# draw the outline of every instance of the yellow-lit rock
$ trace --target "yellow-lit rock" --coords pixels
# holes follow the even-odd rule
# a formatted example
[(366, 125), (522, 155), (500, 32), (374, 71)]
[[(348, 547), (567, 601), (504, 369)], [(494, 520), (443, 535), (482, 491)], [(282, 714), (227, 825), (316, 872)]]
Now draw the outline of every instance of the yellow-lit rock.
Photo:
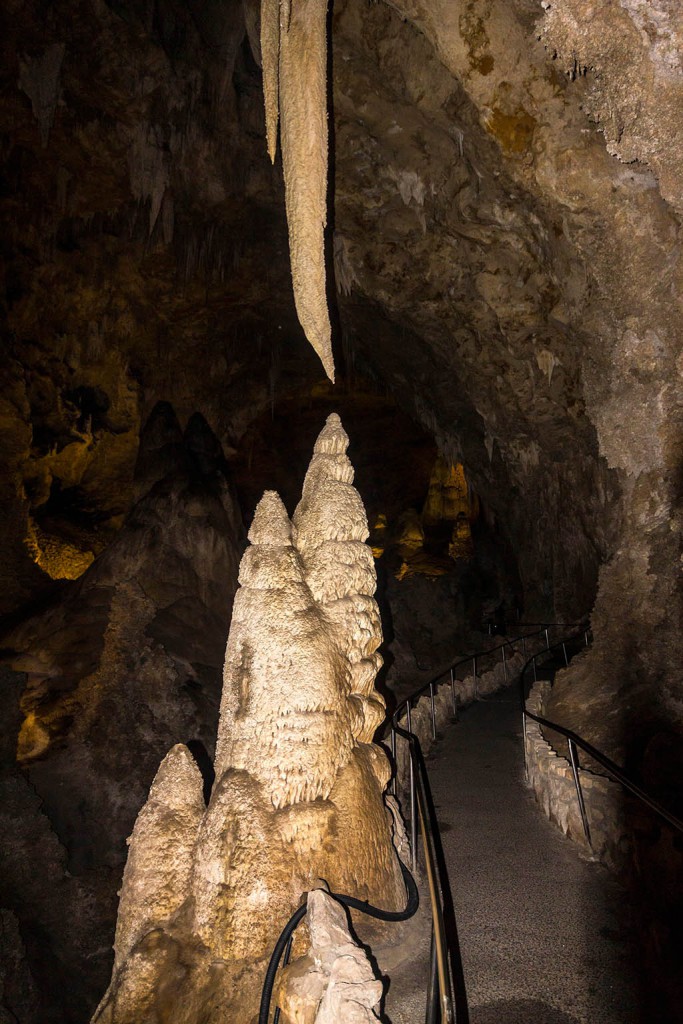
[(474, 551), (470, 522), (464, 514), (459, 514), (454, 525), (451, 539), (448, 550), (449, 556), (454, 560), (472, 558)]
[(45, 534), (29, 516), (28, 525), (28, 533), (25, 540), (25, 544), (34, 561), (48, 575), (53, 579), (63, 579), (74, 580), (79, 578), (92, 563), (95, 557), (92, 551), (83, 550), (65, 540)]
[(386, 545), (387, 519), (386, 514), (380, 513), (377, 516), (371, 530), (370, 539), (371, 550), (374, 558), (379, 559), (384, 553)]
[(438, 456), (431, 475), (428, 493), (423, 510), (423, 522), (427, 525), (433, 525), (443, 521), (456, 520), (459, 514), (470, 515), (470, 498), (469, 489), (462, 464), (453, 464)]
[(406, 558), (423, 548), (425, 538), (423, 526), (418, 512), (411, 508), (402, 513), (398, 526), (398, 549), (402, 557)]
[(48, 730), (42, 722), (37, 718), (35, 713), (31, 711), (26, 716), (19, 731), (17, 743), (17, 758), (19, 762), (40, 756), (50, 745), (50, 735)]

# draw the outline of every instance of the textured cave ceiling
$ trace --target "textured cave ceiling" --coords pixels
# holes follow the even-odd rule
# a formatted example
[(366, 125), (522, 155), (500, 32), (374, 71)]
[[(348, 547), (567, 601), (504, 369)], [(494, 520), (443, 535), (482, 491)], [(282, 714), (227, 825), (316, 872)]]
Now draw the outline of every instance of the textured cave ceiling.
[[(463, 459), (477, 490), (499, 518), (516, 549), (529, 609), (570, 616), (587, 612), (594, 601), (599, 566), (626, 545), (633, 564), (674, 558), (668, 521), (677, 515), (675, 478), (680, 449), (678, 277), (679, 141), (673, 121), (681, 88), (672, 4), (612, 4), (610, 18), (581, 0), (552, 5), (417, 1), (388, 4), (337, 0), (331, 13), (329, 273), (336, 359), (347, 390), (358, 379), (387, 393), (431, 435), (445, 455)], [(84, 531), (95, 552), (111, 539), (130, 505), (132, 471), (141, 421), (158, 398), (170, 400), (182, 419), (201, 410), (228, 450), (237, 450), (250, 424), (278, 401), (320, 388), (320, 368), (303, 341), (293, 308), (280, 161), (272, 168), (266, 155), (256, 2), (74, 2), (6, 4), (3, 37), (3, 242), (7, 356), (2, 369), (3, 473), (12, 482), (3, 499), (6, 581), (2, 606), (9, 611), (39, 593), (42, 583), (24, 545), (29, 510), (47, 530)], [(627, 47), (640, 77), (629, 79), (622, 58)]]

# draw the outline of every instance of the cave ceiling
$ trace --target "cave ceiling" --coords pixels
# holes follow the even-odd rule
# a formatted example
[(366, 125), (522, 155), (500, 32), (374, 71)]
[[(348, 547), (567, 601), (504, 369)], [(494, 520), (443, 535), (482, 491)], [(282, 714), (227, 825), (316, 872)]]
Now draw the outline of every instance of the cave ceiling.
[[(465, 460), (476, 487), (516, 541), (528, 590), (549, 604), (578, 614), (593, 600), (599, 563), (616, 549), (634, 478), (652, 472), (666, 478), (677, 458), (678, 248), (677, 144), (669, 128), (680, 86), (670, 5), (614, 4), (613, 24), (578, 0), (556, 5), (397, 0), (390, 4), (337, 0), (330, 15), (330, 161), (328, 267), (336, 362), (346, 383), (354, 374), (392, 394), (448, 455)], [(29, 510), (50, 528), (55, 506), (72, 504), (101, 548), (126, 513), (140, 421), (158, 398), (169, 399), (183, 418), (200, 409), (229, 451), (273, 401), (321, 387), (321, 370), (303, 338), (293, 307), (280, 159), (271, 167), (266, 151), (256, 3), (70, 2), (6, 4), (3, 38), (3, 235), (7, 350), (2, 405), (5, 471), (15, 483), (2, 517), (19, 553)], [(10, 557), (10, 605), (34, 591), (33, 569), (22, 553)], [(627, 90), (621, 57), (628, 42), (641, 71), (641, 83)], [(659, 108), (661, 135), (651, 126)]]

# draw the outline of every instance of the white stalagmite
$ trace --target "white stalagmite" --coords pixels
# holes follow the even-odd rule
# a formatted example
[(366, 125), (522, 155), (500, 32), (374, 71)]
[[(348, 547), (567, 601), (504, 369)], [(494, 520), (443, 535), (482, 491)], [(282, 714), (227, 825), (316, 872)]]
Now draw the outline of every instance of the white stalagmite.
[(346, 454), (349, 439), (337, 414), (331, 414), (316, 442), (313, 457), (304, 482), (302, 498), (293, 516), (295, 544), (302, 556), (307, 582), (315, 598), (323, 607), (328, 618), (336, 623), (343, 637), (343, 649), (348, 662), (350, 701), (357, 711), (354, 721), (354, 735), (361, 743), (370, 743), (385, 714), (384, 700), (374, 688), (374, 681), (383, 661), (377, 650), (383, 640), (379, 612), (374, 596), (376, 588), (376, 574), (372, 552), (365, 542), (369, 534), (366, 514), (358, 491), (353, 486), (354, 470)]
[[(282, 928), (304, 895), (324, 880), (333, 892), (347, 893), (389, 909), (398, 909), (405, 901), (405, 886), (392, 838), (392, 816), (383, 800), (390, 767), (382, 749), (370, 741), (385, 709), (374, 687), (382, 632), (374, 597), (374, 564), (366, 544), (367, 520), (346, 453), (348, 438), (337, 415), (332, 415), (318, 438), (293, 528), (279, 495), (266, 491), (256, 510), (240, 571), (225, 659), (222, 702), (215, 762), (216, 779), (208, 807), (204, 807), (201, 778), (186, 747), (174, 746), (162, 764), (133, 831), (120, 901), (112, 982), (95, 1016), (96, 1024), (143, 1024), (164, 1019), (168, 1024), (213, 1024), (254, 1019), (267, 959)], [(379, 990), (360, 953), (352, 975), (345, 975), (349, 960), (338, 956), (331, 967), (324, 1020), (346, 1020), (338, 1007), (354, 1005), (354, 993), (366, 999), (364, 1020), (370, 1018)]]
[(267, 144), (271, 161), (275, 158), (277, 130), (279, 116), (293, 288), (297, 314), (307, 338), (319, 356), (330, 379), (334, 380), (334, 365), (331, 343), (331, 328), (327, 303), (324, 243), (324, 231), (326, 224), (328, 152), (327, 99), (327, 0), (261, 0), (261, 40)]
[(292, 545), (290, 520), (280, 498), (275, 492), (266, 492), (258, 505), (249, 534), (250, 545), (242, 559), (224, 668), (224, 682), (216, 757), (217, 777), (227, 768), (246, 770), (258, 778), (274, 807), (327, 798), (340, 767), (347, 761), (354, 740), (346, 718), (337, 713), (340, 701), (339, 680), (344, 671), (343, 655), (329, 640), (328, 626), (305, 580), (300, 556)]
[(307, 912), (310, 947), (308, 954), (285, 968), (278, 983), (276, 996), (283, 1024), (367, 1024), (380, 1019), (378, 1014), (383, 986), (375, 974), (367, 954), (351, 936), (343, 907), (327, 891), (316, 889), (308, 893)]

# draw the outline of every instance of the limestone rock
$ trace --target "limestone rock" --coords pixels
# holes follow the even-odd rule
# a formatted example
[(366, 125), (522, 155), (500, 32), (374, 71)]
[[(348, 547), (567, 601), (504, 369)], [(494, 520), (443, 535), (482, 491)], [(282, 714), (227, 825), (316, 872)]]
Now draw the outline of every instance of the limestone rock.
[(289, 0), (282, 0), (279, 11), (275, 0), (263, 0), (261, 41), (263, 57), (267, 139), (270, 157), (274, 159), (278, 110), (278, 93), (291, 268), (297, 314), (306, 336), (319, 356), (330, 379), (334, 381), (334, 364), (331, 345), (331, 331), (326, 294), (324, 231), (327, 220), (327, 173), (328, 151), (327, 113), (327, 0), (298, 0), (290, 5)]
[(357, 707), (354, 734), (360, 742), (370, 742), (384, 717), (385, 707), (383, 699), (373, 688), (374, 679), (381, 665), (381, 657), (375, 652), (383, 640), (378, 607), (373, 596), (376, 589), (376, 573), (371, 551), (365, 543), (369, 534), (365, 512), (359, 494), (353, 486), (353, 468), (347, 456), (348, 437), (337, 414), (331, 414), (314, 447), (314, 455), (304, 481), (302, 497), (293, 517), (295, 543), (302, 557), (307, 583), (329, 617), (342, 631), (342, 646), (348, 661), (348, 687)]
[(328, 797), (338, 771), (348, 758), (353, 742), (347, 721), (338, 714), (340, 678), (345, 670), (341, 652), (329, 642), (324, 619), (304, 579), (303, 565), (291, 542), (291, 530), (286, 511), (275, 492), (266, 492), (256, 511), (250, 533), (251, 546), (245, 554), (240, 572), (241, 588), (236, 597), (226, 656), (216, 767), (219, 776), (228, 766), (248, 771), (259, 780), (274, 807)]
[[(138, 825), (146, 840), (133, 842), (129, 857), (131, 880), (125, 887), (117, 944), (120, 962), (148, 922), (164, 916), (179, 878), (186, 870), (190, 836), (203, 807), (201, 779), (186, 747), (174, 747), (160, 770), (159, 761), (172, 744), (191, 742), (206, 751), (213, 751), (226, 628), (243, 542), (243, 529), (224, 471), (210, 455), (212, 435), (205, 421), (195, 422), (183, 434), (171, 407), (154, 410), (142, 439), (138, 475), (139, 498), (115, 540), (76, 581), (67, 585), (49, 606), (14, 627), (3, 639), (7, 659), (18, 668), (25, 665), (18, 726), (8, 732), (21, 786), (28, 793), (17, 834), (30, 836), (19, 873), (7, 863), (8, 884), (15, 889), (21, 932), (31, 937), (43, 966), (36, 983), (57, 1008), (68, 1004), (68, 1020), (85, 1019), (101, 996), (110, 972), (118, 887), (126, 858), (125, 839), (131, 832), (158, 768), (157, 781)], [(70, 987), (55, 980), (61, 973), (88, 975)], [(184, 840), (172, 854), (166, 847), (165, 830)], [(175, 807), (180, 792), (189, 797), (185, 811)], [(88, 972), (78, 968), (88, 956)], [(59, 835), (60, 858), (53, 853)]]
[(152, 785), (148, 799), (138, 816), (129, 844), (129, 853), (124, 873), (115, 940), (115, 969), (120, 966), (140, 938), (172, 917), (189, 893), (192, 857), (199, 827), (205, 810), (200, 773), (188, 749), (179, 743), (169, 751), (161, 765)]
[[(349, 893), (391, 910), (405, 901), (401, 870), (392, 839), (392, 816), (382, 797), (390, 776), (388, 758), (370, 741), (384, 714), (384, 704), (373, 688), (381, 630), (374, 598), (375, 578), (358, 538), (367, 536), (367, 521), (346, 454), (348, 439), (337, 416), (331, 416), (318, 441), (293, 529), (279, 495), (266, 491), (256, 510), (242, 563), (225, 658), (224, 685), (215, 764), (216, 780), (207, 809), (202, 806), (200, 778), (182, 745), (167, 754), (135, 827), (121, 893), (114, 976), (96, 1017), (100, 1024), (122, 1024), (146, 1018), (183, 976), (183, 996), (164, 1019), (180, 1024), (247, 1018), (255, 1011), (263, 969), (280, 931), (303, 895), (322, 877), (333, 891)], [(355, 946), (329, 964), (329, 980), (321, 1006), (324, 1021), (361, 1004), (369, 1012), (381, 992), (360, 950)], [(338, 563), (351, 567), (341, 593), (328, 585)], [(326, 558), (315, 563), (315, 592), (309, 584), (309, 560), (322, 551)]]
[(284, 971), (276, 993), (276, 1001), (282, 1012), (282, 1019), (288, 1024), (361, 1024), (379, 1019), (377, 1012), (382, 993), (382, 982), (376, 978), (367, 956), (361, 947), (355, 943), (350, 934), (344, 909), (328, 892), (316, 888), (308, 894), (306, 918), (310, 937), (310, 949), (307, 956), (289, 965)]

